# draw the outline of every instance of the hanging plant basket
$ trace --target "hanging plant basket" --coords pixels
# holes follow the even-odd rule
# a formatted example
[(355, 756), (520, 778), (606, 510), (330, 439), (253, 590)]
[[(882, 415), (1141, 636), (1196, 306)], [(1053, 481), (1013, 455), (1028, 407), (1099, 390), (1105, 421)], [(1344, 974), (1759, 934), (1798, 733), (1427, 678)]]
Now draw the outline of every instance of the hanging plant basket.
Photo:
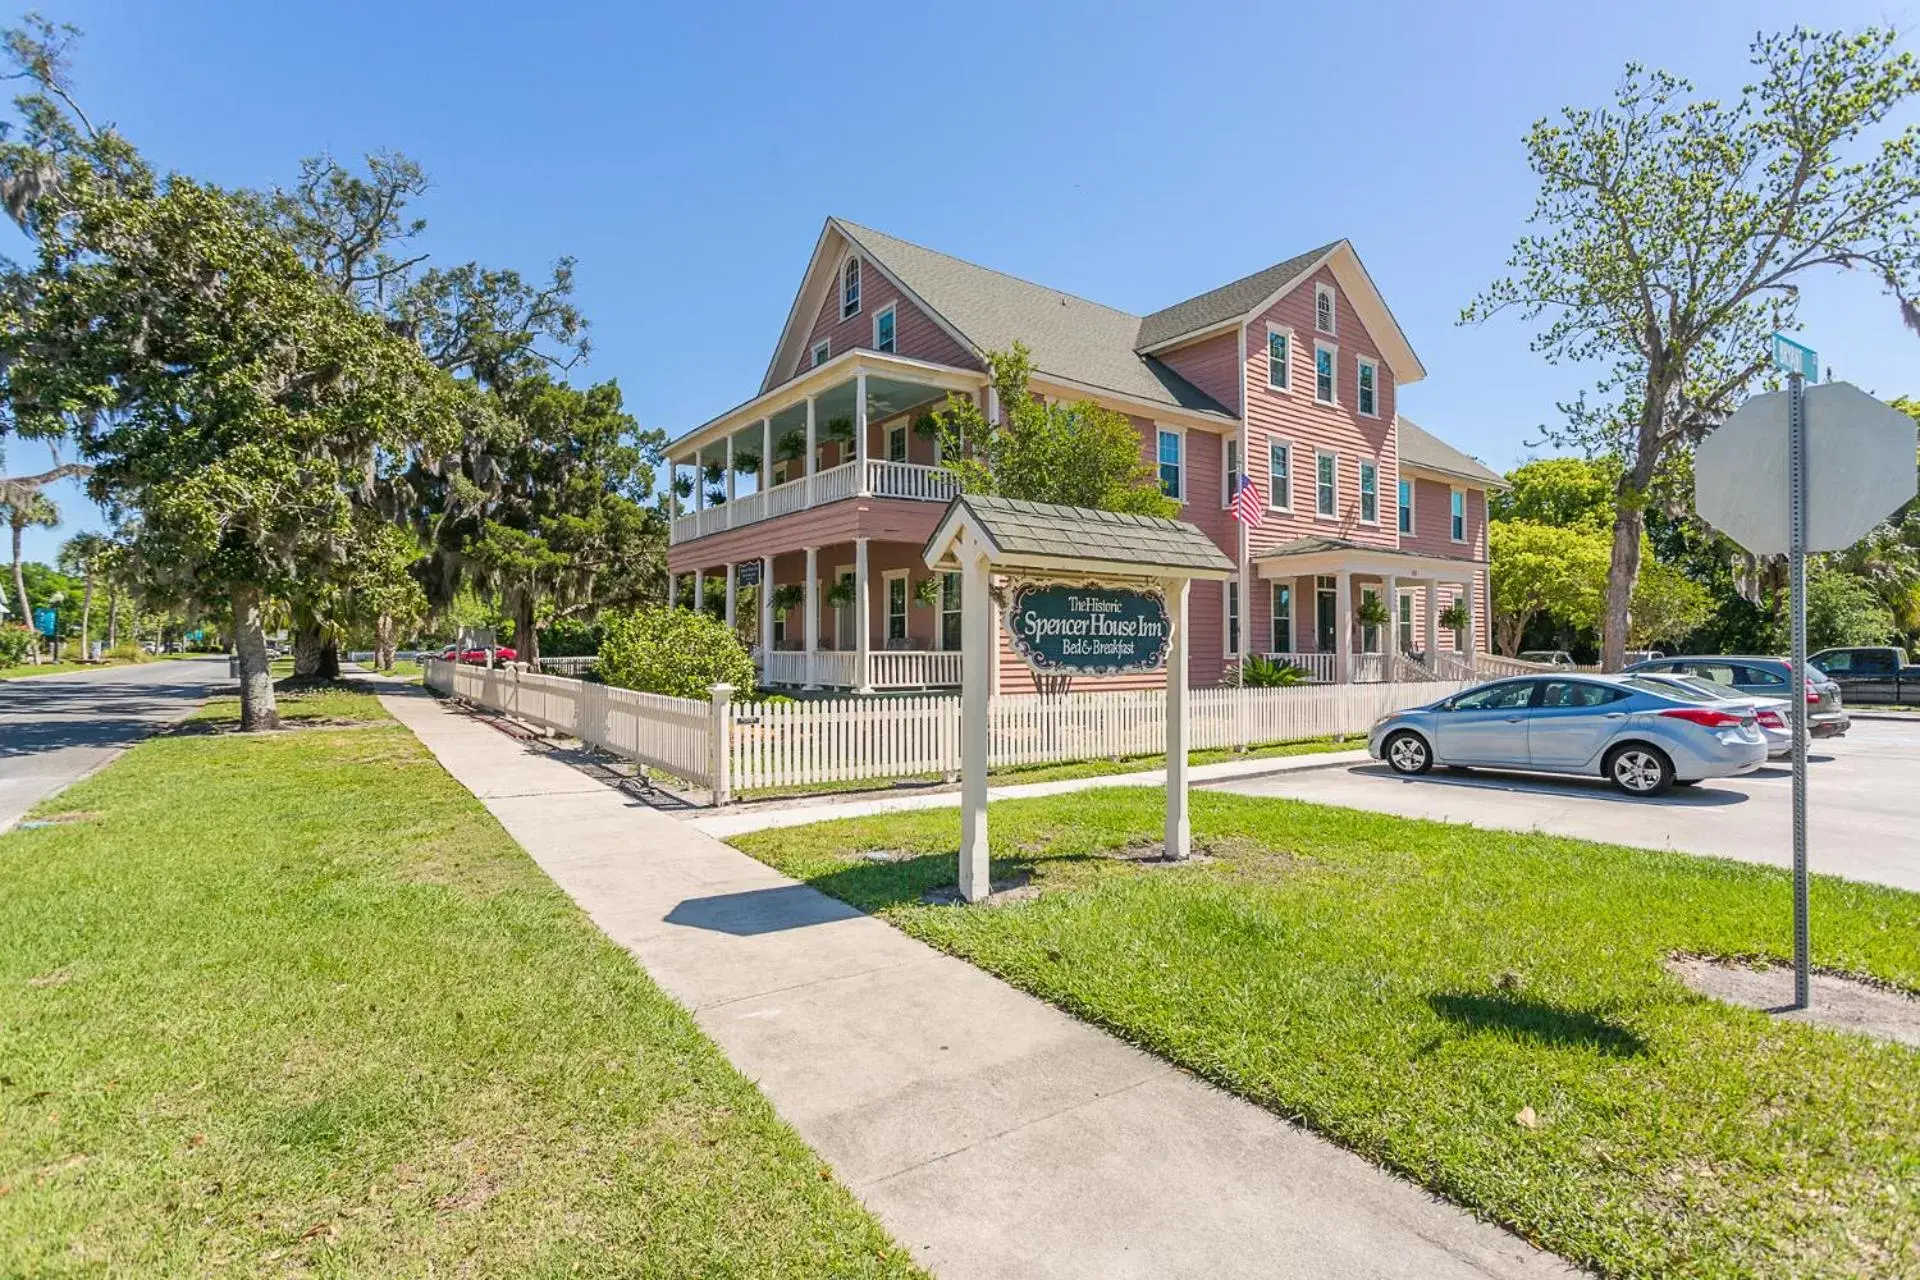
[(791, 462), (800, 459), (806, 452), (806, 433), (804, 428), (792, 428), (781, 435), (777, 441), (775, 452), (780, 459)]
[(840, 608), (853, 604), (855, 597), (855, 585), (850, 579), (842, 579), (829, 588), (825, 597), (827, 603), (834, 608)]
[(694, 491), (692, 477), (682, 473), (675, 473), (672, 482), (672, 491), (679, 497), (683, 499), (691, 497)]
[(737, 451), (734, 460), (734, 467), (737, 472), (746, 475), (757, 475), (761, 465), (761, 457), (757, 452), (743, 451)]
[(1438, 615), (1439, 626), (1456, 633), (1467, 629), (1471, 624), (1471, 610), (1463, 599), (1457, 599)]
[(1390, 620), (1390, 614), (1385, 602), (1376, 597), (1364, 597), (1356, 612), (1356, 616), (1361, 625), (1371, 628), (1384, 627)]
[(843, 444), (850, 444), (854, 438), (854, 426), (851, 418), (838, 417), (828, 421), (825, 425), (824, 439)]
[(940, 578), (936, 576), (928, 576), (915, 583), (913, 589), (913, 598), (916, 605), (926, 608), (934, 607), (940, 596)]
[(785, 613), (798, 608), (805, 602), (805, 589), (804, 585), (791, 583), (775, 588), (771, 598), (772, 607), (778, 612)]

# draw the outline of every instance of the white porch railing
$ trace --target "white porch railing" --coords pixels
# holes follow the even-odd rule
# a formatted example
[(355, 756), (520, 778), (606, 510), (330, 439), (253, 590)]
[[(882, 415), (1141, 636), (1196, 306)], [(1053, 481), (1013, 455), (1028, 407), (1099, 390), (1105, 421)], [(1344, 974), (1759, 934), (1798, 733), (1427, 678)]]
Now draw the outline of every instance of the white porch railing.
[(958, 651), (890, 651), (869, 653), (869, 681), (874, 688), (923, 688), (960, 685), (962, 654)]
[[(858, 652), (824, 650), (813, 652), (777, 650), (760, 654), (762, 684), (770, 686), (857, 689), (863, 687), (859, 677), (859, 656)], [(867, 654), (868, 676), (864, 686), (875, 689), (916, 689), (958, 686), (961, 679), (961, 654), (957, 651), (898, 651), (876, 650)]]
[[(851, 497), (859, 492), (860, 463), (848, 462), (808, 477), (804, 475), (725, 503), (678, 516), (671, 525), (670, 540), (673, 545)], [(869, 459), (865, 463), (868, 493), (876, 497), (900, 500), (946, 502), (959, 492), (959, 477), (942, 467)]]
[(1483, 676), (1494, 677), (1538, 674), (1558, 670), (1550, 665), (1534, 663), (1481, 651), (1472, 657), (1474, 668)]
[(1293, 667), (1303, 672), (1308, 683), (1329, 684), (1336, 682), (1336, 655), (1329, 652), (1271, 652), (1263, 655), (1269, 662)]
[(1353, 666), (1352, 682), (1357, 683), (1378, 683), (1386, 681), (1386, 654), (1378, 652), (1359, 652), (1351, 655)]

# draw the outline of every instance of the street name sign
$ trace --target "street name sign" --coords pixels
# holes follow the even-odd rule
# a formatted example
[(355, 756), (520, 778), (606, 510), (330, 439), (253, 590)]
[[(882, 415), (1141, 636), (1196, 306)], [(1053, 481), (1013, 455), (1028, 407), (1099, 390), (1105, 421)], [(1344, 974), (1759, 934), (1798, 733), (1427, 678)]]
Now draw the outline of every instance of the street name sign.
[[(1915, 494), (1916, 427), (1913, 419), (1846, 382), (1835, 382), (1804, 388), (1807, 450), (1806, 503), (1806, 552), (1837, 551), (1852, 545)], [(1696, 511), (1701, 518), (1755, 555), (1784, 555), (1790, 551), (1791, 519), (1789, 479), (1790, 391), (1755, 395), (1698, 446), (1695, 458)]]
[(1162, 667), (1172, 632), (1164, 595), (1160, 591), (1052, 582), (1021, 581), (1012, 586), (1005, 619), (1013, 649), (1036, 673), (1052, 675), (1107, 676), (1151, 670)]

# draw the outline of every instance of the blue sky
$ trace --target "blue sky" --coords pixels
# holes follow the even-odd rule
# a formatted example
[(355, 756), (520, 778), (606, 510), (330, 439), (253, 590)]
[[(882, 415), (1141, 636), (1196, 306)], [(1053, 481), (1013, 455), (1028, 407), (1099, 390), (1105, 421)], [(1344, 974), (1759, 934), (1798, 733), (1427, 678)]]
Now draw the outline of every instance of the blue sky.
[[(1517, 321), (1458, 328), (1459, 308), (1497, 274), (1533, 200), (1519, 139), (1532, 120), (1566, 105), (1603, 102), (1629, 59), (1663, 65), (1719, 90), (1740, 85), (1749, 36), (1809, 17), (1805, 4), (1627, 0), (1601, 5), (1257, 4), (689, 5), (465, 3), (45, 3), (42, 12), (85, 29), (75, 73), (91, 115), (117, 123), (158, 164), (233, 186), (286, 181), (303, 155), (401, 149), (425, 165), (436, 187), (421, 203), (434, 256), (539, 270), (564, 253), (578, 257), (579, 299), (594, 324), (590, 378), (617, 378), (639, 419), (677, 434), (754, 391), (824, 216), (835, 213), (961, 257), (1132, 311), (1150, 311), (1339, 236), (1351, 237), (1430, 372), (1403, 395), (1402, 412), (1500, 469), (1518, 462), (1584, 374), (1541, 364)], [(1832, 276), (1804, 290), (1805, 331), (1838, 375), (1884, 395), (1920, 391), (1920, 342), (1867, 282)], [(1912, 25), (1917, 0), (1825, 2), (1822, 23)], [(74, 486), (60, 486), (65, 526), (28, 535), (28, 556), (48, 560), (62, 538), (101, 519)], [(34, 469), (43, 451), (12, 442), (8, 470)]]

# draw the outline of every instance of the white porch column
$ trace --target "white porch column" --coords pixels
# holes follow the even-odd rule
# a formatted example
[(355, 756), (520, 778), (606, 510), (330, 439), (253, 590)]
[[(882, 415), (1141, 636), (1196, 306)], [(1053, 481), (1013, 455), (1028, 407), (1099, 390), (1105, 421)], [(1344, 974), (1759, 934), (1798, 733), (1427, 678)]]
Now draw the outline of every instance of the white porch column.
[(672, 608), (677, 608), (677, 593), (678, 575), (669, 571), (667, 578), (667, 607)]
[[(815, 664), (819, 644), (820, 616), (819, 609), (820, 597), (818, 581), (818, 547), (808, 546), (805, 550), (805, 618), (804, 622), (805, 678), (804, 689), (819, 689)], [(808, 422), (811, 428), (811, 403)]]
[(1439, 643), (1438, 639), (1439, 585), (1438, 580), (1428, 579), (1425, 589), (1425, 606), (1424, 639), (1430, 671), (1437, 668)]
[(725, 492), (729, 513), (729, 525), (731, 526), (731, 507), (737, 495), (737, 474), (734, 468), (734, 436), (730, 433), (726, 440), (725, 469)]
[[(806, 504), (809, 508), (815, 504), (815, 464), (817, 457), (816, 397), (810, 395), (806, 398), (805, 425), (806, 448), (804, 466), (806, 489)], [(813, 574), (810, 561), (808, 581), (811, 589)]]
[(856, 692), (871, 692), (870, 652), (871, 648), (871, 608), (869, 562), (869, 539), (857, 536), (855, 542), (855, 605), (851, 612), (855, 631), (856, 673)]
[(1184, 579), (1164, 582), (1172, 629), (1166, 662), (1166, 774), (1165, 857), (1183, 861), (1191, 854), (1191, 828), (1188, 804), (1189, 761), (1188, 756), (1189, 722), (1188, 704), (1189, 630), (1188, 626), (1190, 581)]
[(855, 410), (854, 417), (856, 478), (856, 493), (860, 496), (868, 496), (871, 492), (867, 465), (868, 451), (867, 375), (863, 367), (856, 372)]
[(773, 578), (774, 561), (771, 555), (761, 557), (761, 568), (760, 581), (757, 587), (757, 596), (759, 617), (757, 639), (762, 654), (763, 672), (772, 652), (773, 631), (772, 622), (773, 610), (772, 599), (774, 591)]
[(1352, 651), (1353, 647), (1352, 598), (1352, 580), (1350, 571), (1342, 570), (1336, 573), (1335, 648), (1335, 679), (1337, 683), (1349, 683), (1353, 677)]
[(700, 453), (695, 453), (693, 461), (693, 479), (695, 495), (695, 511), (704, 511), (706, 506), (706, 493), (704, 481), (704, 467)]
[(996, 645), (986, 554), (969, 539), (961, 544), (962, 600), (962, 654), (963, 674), (961, 716), (962, 833), (959, 854), (958, 884), (961, 896), (970, 903), (982, 900), (991, 892), (987, 816), (988, 731), (990, 671), (988, 658)]
[(670, 528), (678, 515), (678, 497), (675, 487), (680, 463), (669, 458), (668, 491), (667, 495), (669, 512)]
[(704, 596), (706, 575), (705, 568), (694, 570), (693, 589), (693, 606), (696, 612), (701, 611), (704, 607)]
[(725, 624), (730, 631), (735, 630), (737, 598), (736, 565), (729, 561), (725, 566)]
[(1382, 642), (1383, 663), (1386, 681), (1391, 682), (1396, 678), (1396, 667), (1398, 652), (1399, 595), (1398, 578), (1390, 573), (1384, 577), (1384, 601), (1389, 615)]
[[(762, 444), (760, 468), (756, 483), (758, 491), (764, 494), (770, 488), (774, 458), (774, 440), (770, 416), (762, 419)], [(772, 515), (766, 505), (768, 499), (762, 498), (762, 519)]]

